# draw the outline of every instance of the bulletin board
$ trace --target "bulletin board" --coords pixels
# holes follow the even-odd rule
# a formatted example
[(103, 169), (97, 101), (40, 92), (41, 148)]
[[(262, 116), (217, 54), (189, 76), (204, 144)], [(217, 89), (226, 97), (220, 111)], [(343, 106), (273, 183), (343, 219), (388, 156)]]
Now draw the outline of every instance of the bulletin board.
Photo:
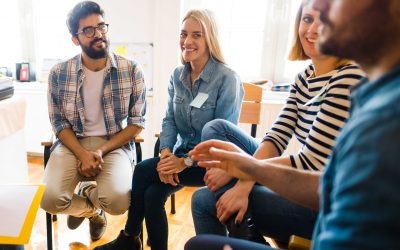
[(148, 91), (151, 91), (153, 86), (153, 43), (111, 43), (111, 50), (117, 54), (128, 58), (133, 59), (140, 63), (143, 69), (144, 73), (145, 80)]

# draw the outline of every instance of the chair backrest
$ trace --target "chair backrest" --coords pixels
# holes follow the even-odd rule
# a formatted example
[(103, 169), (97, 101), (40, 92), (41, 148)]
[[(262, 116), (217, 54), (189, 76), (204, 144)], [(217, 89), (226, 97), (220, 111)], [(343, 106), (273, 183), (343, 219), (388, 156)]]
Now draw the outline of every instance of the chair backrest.
[(240, 114), (239, 123), (251, 124), (251, 136), (254, 137), (256, 136), (257, 125), (260, 124), (261, 106), (263, 87), (249, 83), (243, 83), (244, 91), (244, 96), (241, 110)]

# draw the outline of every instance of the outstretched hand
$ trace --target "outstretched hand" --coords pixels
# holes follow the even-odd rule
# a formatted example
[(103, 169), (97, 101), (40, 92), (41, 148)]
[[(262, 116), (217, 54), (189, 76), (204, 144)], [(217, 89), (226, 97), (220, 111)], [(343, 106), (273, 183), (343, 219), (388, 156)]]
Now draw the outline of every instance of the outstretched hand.
[(219, 168), (224, 170), (234, 177), (244, 180), (254, 180), (249, 174), (256, 164), (258, 160), (247, 154), (238, 147), (230, 142), (226, 142), (217, 140), (210, 140), (201, 143), (196, 146), (190, 153), (192, 160), (198, 161), (198, 165), (202, 167), (209, 168)]

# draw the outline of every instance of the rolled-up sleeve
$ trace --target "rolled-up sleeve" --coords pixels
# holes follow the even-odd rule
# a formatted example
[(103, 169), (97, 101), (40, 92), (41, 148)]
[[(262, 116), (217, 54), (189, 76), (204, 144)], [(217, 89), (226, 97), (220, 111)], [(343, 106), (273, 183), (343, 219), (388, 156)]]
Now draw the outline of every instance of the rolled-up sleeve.
[(143, 71), (138, 63), (134, 68), (132, 86), (132, 94), (130, 98), (129, 107), (129, 111), (128, 115), (127, 124), (133, 125), (137, 125), (145, 129), (145, 124), (146, 120), (145, 118), (147, 105), (146, 102), (146, 88)]

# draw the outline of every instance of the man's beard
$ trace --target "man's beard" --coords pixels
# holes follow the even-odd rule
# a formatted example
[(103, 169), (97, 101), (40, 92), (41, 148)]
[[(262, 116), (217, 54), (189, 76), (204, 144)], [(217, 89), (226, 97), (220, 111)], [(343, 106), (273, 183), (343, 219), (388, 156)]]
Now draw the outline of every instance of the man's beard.
[[(80, 45), (85, 54), (92, 59), (99, 59), (107, 57), (109, 50), (109, 41), (106, 39), (99, 38), (90, 42), (89, 46)], [(92, 47), (96, 42), (101, 41), (102, 41), (106, 44), (105, 48), (101, 49), (102, 50), (97, 50)]]
[[(382, 8), (386, 8), (379, 0), (378, 5), (374, 4), (348, 21), (344, 27), (335, 27), (328, 19), (325, 15), (321, 14), (320, 18), (329, 33), (326, 39), (320, 39), (320, 43), (318, 44), (320, 52), (324, 54), (344, 58), (351, 59), (363, 64), (372, 65), (377, 62), (386, 47), (381, 44), (387, 44), (388, 40), (387, 34), (394, 28), (389, 24), (385, 24), (388, 18), (387, 11)], [(385, 20), (385, 22), (380, 21)]]

